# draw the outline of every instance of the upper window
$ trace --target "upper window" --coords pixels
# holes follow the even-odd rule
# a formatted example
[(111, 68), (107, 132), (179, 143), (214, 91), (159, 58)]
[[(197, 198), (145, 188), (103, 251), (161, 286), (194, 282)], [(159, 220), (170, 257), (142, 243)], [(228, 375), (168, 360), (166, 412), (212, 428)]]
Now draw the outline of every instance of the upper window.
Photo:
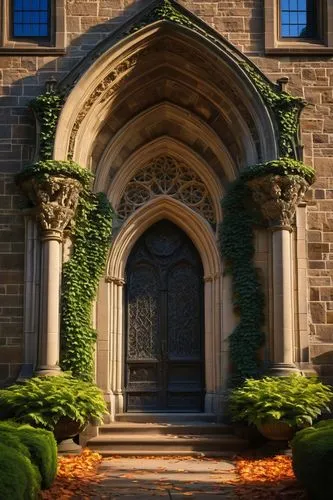
[(49, 25), (50, 23), (50, 4), (49, 0), (13, 0), (13, 21), (12, 26), (14, 38), (22, 38), (49, 37), (50, 31)]
[(264, 0), (265, 28), (265, 53), (296, 54), (329, 54), (333, 53), (333, 0)]
[(66, 36), (65, 23), (65, 0), (0, 0), (0, 54), (6, 54), (10, 53), (35, 54), (41, 55), (46, 54), (64, 54)]
[(282, 38), (303, 38), (307, 39), (312, 38), (316, 38), (317, 34), (317, 23), (315, 14), (314, 1), (316, 0), (281, 0), (280, 9), (280, 34)]

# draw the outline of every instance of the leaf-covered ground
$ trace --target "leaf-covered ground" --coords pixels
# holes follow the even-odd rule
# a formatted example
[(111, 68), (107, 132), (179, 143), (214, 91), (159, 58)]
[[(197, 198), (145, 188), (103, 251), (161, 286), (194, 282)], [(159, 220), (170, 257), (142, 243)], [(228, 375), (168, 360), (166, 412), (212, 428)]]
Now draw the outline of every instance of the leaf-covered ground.
[(307, 498), (304, 491), (295, 479), (292, 468), (291, 457), (282, 455), (278, 455), (274, 457), (253, 459), (251, 458), (238, 458), (236, 461), (236, 468), (239, 478), (235, 486), (238, 498), (243, 500), (278, 500), (283, 499), (298, 500), (302, 500)]
[[(173, 498), (173, 493), (195, 498), (197, 494), (204, 492), (206, 483), (195, 474), (193, 478), (189, 477), (194, 460), (199, 468), (201, 462), (203, 471), (209, 462), (212, 473), (207, 472), (207, 484), (218, 498), (229, 498), (244, 500), (306, 500), (305, 492), (296, 481), (292, 469), (290, 457), (281, 455), (268, 458), (235, 457), (231, 462), (235, 465), (234, 476), (227, 470), (223, 473), (218, 472), (223, 459), (215, 459), (184, 457), (149, 457), (149, 461), (153, 464), (155, 459), (157, 467), (149, 470), (141, 469), (138, 465), (139, 457), (126, 459), (117, 457), (105, 460), (101, 469), (102, 457), (98, 454), (86, 449), (79, 455), (59, 456), (58, 476), (51, 489), (41, 493), (41, 500), (59, 499), (64, 500), (71, 499), (114, 498), (131, 493), (141, 498), (153, 496), (159, 496), (162, 492), (169, 493), (169, 498)], [(179, 479), (164, 479), (163, 474), (169, 469), (167, 465), (171, 460), (175, 463), (180, 462), (173, 471), (179, 474)], [(121, 474), (121, 468), (128, 460), (128, 472)], [(117, 480), (126, 484), (126, 488), (116, 486)], [(166, 467), (161, 466), (164, 460)], [(133, 463), (137, 463), (134, 471)], [(107, 471), (112, 472), (111, 478)]]

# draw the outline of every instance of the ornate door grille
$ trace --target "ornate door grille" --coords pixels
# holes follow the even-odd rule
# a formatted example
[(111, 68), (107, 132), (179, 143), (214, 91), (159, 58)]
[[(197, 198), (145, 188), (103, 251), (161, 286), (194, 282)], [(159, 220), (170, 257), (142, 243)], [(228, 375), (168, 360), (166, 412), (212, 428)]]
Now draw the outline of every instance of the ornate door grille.
[(138, 241), (132, 251), (127, 264), (127, 322), (125, 390), (127, 411), (202, 411), (204, 388), (203, 313), (203, 271), (200, 257), (191, 240), (176, 226), (169, 221), (163, 220), (152, 226)]

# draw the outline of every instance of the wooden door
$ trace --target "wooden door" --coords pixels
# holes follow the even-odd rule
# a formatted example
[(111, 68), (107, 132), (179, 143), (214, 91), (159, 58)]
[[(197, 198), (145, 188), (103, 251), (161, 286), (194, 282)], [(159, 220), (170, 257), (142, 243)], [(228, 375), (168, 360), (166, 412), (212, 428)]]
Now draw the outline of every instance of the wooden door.
[(164, 220), (155, 224), (138, 240), (129, 257), (126, 271), (127, 281), (126, 370), (125, 379), (126, 411), (169, 412), (194, 412), (203, 410), (204, 384), (203, 319), (203, 271), (200, 257), (194, 245), (184, 232), (171, 222)]

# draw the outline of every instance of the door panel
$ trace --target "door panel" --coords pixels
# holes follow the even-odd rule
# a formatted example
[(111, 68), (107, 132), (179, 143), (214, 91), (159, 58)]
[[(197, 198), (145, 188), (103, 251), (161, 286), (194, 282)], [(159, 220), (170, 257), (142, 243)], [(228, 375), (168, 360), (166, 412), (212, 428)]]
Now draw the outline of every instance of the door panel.
[(198, 411), (202, 410), (204, 385), (203, 346), (203, 274), (201, 261), (198, 253), (191, 241), (177, 226), (168, 221), (161, 221), (153, 226), (138, 240), (129, 257), (127, 268), (127, 322), (125, 390), (127, 411)]

